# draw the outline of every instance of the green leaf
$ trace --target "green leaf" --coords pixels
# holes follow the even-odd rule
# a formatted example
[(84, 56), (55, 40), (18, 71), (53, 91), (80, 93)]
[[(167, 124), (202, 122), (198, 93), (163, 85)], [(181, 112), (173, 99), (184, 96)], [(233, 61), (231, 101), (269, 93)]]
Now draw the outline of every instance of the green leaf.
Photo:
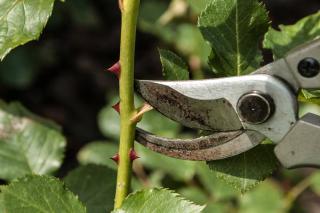
[(116, 172), (104, 166), (94, 165), (86, 165), (78, 168), (72, 171), (68, 174), (64, 180), (68, 188), (74, 193), (79, 196), (79, 200), (83, 202), (86, 205), (88, 213), (103, 213), (110, 212), (113, 208), (116, 180)]
[(272, 50), (275, 59), (277, 59), (285, 56), (287, 52), (299, 45), (306, 42), (314, 39), (320, 36), (320, 11), (314, 14), (306, 17), (300, 20), (296, 23), (292, 25), (280, 25), (279, 28), (281, 30), (277, 30), (270, 28), (266, 35), (263, 43), (264, 47)]
[[(279, 31), (272, 28), (270, 28), (268, 32), (265, 36), (264, 42), (263, 43), (264, 47), (272, 50), (275, 59), (277, 59), (285, 56), (287, 52), (296, 47), (308, 41), (310, 41), (320, 37), (320, 11), (314, 14), (306, 17), (300, 20), (296, 23), (292, 25), (279, 25)], [(312, 91), (302, 90), (302, 93), (300, 99), (305, 102), (309, 102), (314, 103), (319, 105), (320, 103), (319, 95), (319, 91)]]
[(177, 136), (181, 129), (181, 125), (169, 119), (158, 112), (154, 110), (144, 114), (143, 117), (142, 121), (138, 123), (138, 127), (145, 130), (153, 133), (154, 134), (165, 137), (177, 137)]
[(241, 75), (250, 73), (260, 66), (262, 59), (262, 55), (259, 49), (260, 40), (268, 28), (268, 16), (264, 6), (256, 0), (213, 0), (200, 15), (198, 25), (203, 36), (211, 45), (213, 49), (213, 53), (209, 63), (213, 67), (214, 71), (223, 75)]
[(7, 104), (3, 102), (0, 102), (0, 128), (1, 132), (0, 137), (0, 179), (11, 180), (31, 173), (40, 174), (49, 174), (57, 170), (61, 165), (64, 154), (66, 143), (65, 139), (57, 128), (57, 125), (49, 121), (43, 119), (31, 113), (19, 104), (15, 103)]
[(0, 64), (0, 80), (2, 84), (15, 88), (19, 89), (23, 89), (31, 85), (37, 74), (39, 70), (40, 60), (35, 53), (38, 51), (31, 47), (25, 47), (23, 48), (18, 48), (12, 53), (5, 58)]
[(270, 144), (261, 144), (255, 148), (242, 154), (229, 158), (222, 160), (208, 162), (209, 167), (215, 171), (217, 175), (217, 177), (222, 179), (232, 186), (236, 189), (243, 193), (251, 189), (268, 176), (273, 172), (276, 167), (277, 167), (278, 163), (273, 153), (274, 145)]
[(32, 40), (38, 39), (50, 16), (53, 8), (54, 0), (47, 0), (43, 1), (39, 0), (2, 0), (0, 3), (0, 61), (14, 48), (20, 45), (22, 45)]
[(196, 173), (199, 180), (211, 196), (219, 200), (225, 199), (229, 199), (237, 196), (238, 192), (231, 186), (225, 183), (224, 181), (217, 177), (215, 172), (209, 169), (208, 165), (207, 165), (203, 162), (199, 162), (197, 165), (196, 169)]
[(314, 172), (310, 178), (311, 188), (311, 189), (320, 196), (320, 172), (316, 172), (315, 173)]
[(149, 0), (145, 1), (141, 1), (140, 13), (139, 18), (139, 27), (142, 31), (153, 34), (155, 36), (161, 38), (161, 40), (167, 41), (168, 42), (172, 42), (175, 38), (175, 29), (176, 25), (174, 26), (168, 26), (168, 24), (164, 26), (159, 21), (162, 15), (165, 13), (169, 6), (170, 1), (156, 0)]
[(160, 189), (157, 188), (153, 189), (148, 189), (140, 191), (134, 193), (129, 195), (125, 200), (121, 208), (114, 211), (114, 213), (131, 213), (142, 212), (163, 213), (163, 212), (170, 213), (175, 213), (179, 212), (188, 213), (197, 213), (201, 212), (204, 208), (204, 206), (199, 206), (192, 203), (182, 198), (177, 194), (173, 192), (166, 189)]
[(187, 186), (189, 187), (185, 187), (178, 190), (179, 195), (180, 194), (187, 199), (191, 201), (201, 205), (206, 203), (208, 199), (208, 198), (204, 191), (199, 188), (200, 187), (192, 186)]
[(283, 192), (281, 191), (279, 186), (278, 186), (274, 183), (270, 181), (265, 181), (265, 182), (261, 184), (256, 188), (250, 192), (242, 196), (240, 200), (240, 209), (239, 213), (278, 213), (285, 212), (284, 209), (284, 205)]
[[(261, 51), (259, 50), (260, 40), (268, 28), (268, 15), (263, 4), (255, 0), (249, 0), (245, 1), (239, 0), (213, 0), (200, 15), (198, 25), (203, 36), (212, 46), (212, 52), (209, 58), (209, 63), (213, 70), (220, 75), (242, 75), (250, 73), (260, 66), (262, 59)], [(210, 168), (217, 171), (217, 176), (229, 183), (241, 192), (245, 192), (254, 186), (272, 172), (275, 168), (276, 157), (273, 154), (273, 149), (268, 146), (263, 145), (252, 150), (234, 157), (223, 160), (209, 162)], [(261, 160), (260, 156), (266, 156), (268, 161)]]
[[(5, 213), (3, 212), (5, 212), (5, 208), (4, 204), (3, 195), (0, 190), (0, 211), (1, 212)], [(4, 186), (0, 186), (0, 189), (3, 187)]]
[(34, 213), (38, 212), (49, 213), (86, 213), (86, 209), (79, 200), (78, 200), (76, 196), (66, 189), (62, 182), (55, 178), (46, 176), (38, 176), (30, 175), (17, 180), (13, 182), (9, 185), (1, 188), (1, 193), (3, 197), (3, 205), (6, 213)]
[(168, 174), (173, 178), (176, 180), (181, 181), (187, 181), (192, 179), (195, 173), (196, 167), (196, 162), (192, 161), (182, 160), (169, 157), (152, 151), (146, 148), (139, 144), (135, 144), (137, 145), (135, 146), (139, 156), (140, 156), (139, 160), (145, 167), (158, 170), (163, 171)]
[(139, 22), (143, 22), (143, 24), (146, 24), (150, 26), (150, 27), (155, 25), (161, 16), (167, 9), (169, 5), (170, 4), (166, 1), (160, 0), (149, 0), (147, 1), (141, 1), (141, 5), (139, 17)]
[(212, 1), (210, 0), (187, 0), (187, 1), (192, 9), (195, 13), (199, 13), (203, 10), (205, 9), (206, 5), (210, 3)]
[(115, 170), (117, 169), (117, 165), (113, 160), (109, 159), (114, 156), (118, 151), (118, 145), (115, 144), (110, 142), (102, 142), (96, 141), (98, 142), (93, 142), (88, 144), (81, 148), (77, 155), (77, 158), (80, 163), (80, 164), (84, 165), (91, 164), (103, 165)]
[(231, 204), (220, 202), (211, 202), (207, 204), (205, 209), (201, 212), (204, 213), (220, 213), (233, 212), (234, 210)]
[(207, 63), (207, 59), (210, 54), (211, 49), (209, 44), (204, 40), (198, 28), (195, 26), (191, 24), (180, 24), (177, 28), (177, 34), (175, 42), (176, 48), (182, 53), (190, 55), (193, 57), (199, 57), (199, 58), (203, 63)]
[(189, 75), (188, 68), (186, 64), (179, 56), (172, 52), (168, 50), (159, 49), (160, 58), (162, 65), (163, 76), (168, 80), (187, 80), (189, 79)]
[(103, 134), (104, 136), (115, 140), (118, 141), (120, 132), (120, 126), (119, 113), (115, 111), (112, 107), (112, 106), (118, 102), (118, 98), (111, 98), (109, 104), (104, 107), (99, 113), (98, 118), (98, 122), (100, 130)]

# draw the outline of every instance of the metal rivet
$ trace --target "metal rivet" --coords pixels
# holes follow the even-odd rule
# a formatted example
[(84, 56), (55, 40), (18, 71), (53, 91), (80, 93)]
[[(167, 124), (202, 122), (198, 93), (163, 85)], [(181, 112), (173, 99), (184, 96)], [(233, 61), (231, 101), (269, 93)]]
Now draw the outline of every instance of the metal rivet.
[(275, 107), (274, 104), (273, 100), (269, 95), (258, 93), (260, 92), (253, 91), (253, 92), (243, 95), (239, 100), (237, 106), (237, 110), (240, 117), (244, 122), (251, 124), (258, 124), (263, 123), (269, 119), (272, 115), (274, 112)]
[(307, 58), (305, 58), (299, 62), (298, 66), (298, 70), (299, 72), (303, 77), (310, 78), (314, 77), (319, 74), (320, 70), (320, 66), (319, 61), (313, 58), (309, 57)]

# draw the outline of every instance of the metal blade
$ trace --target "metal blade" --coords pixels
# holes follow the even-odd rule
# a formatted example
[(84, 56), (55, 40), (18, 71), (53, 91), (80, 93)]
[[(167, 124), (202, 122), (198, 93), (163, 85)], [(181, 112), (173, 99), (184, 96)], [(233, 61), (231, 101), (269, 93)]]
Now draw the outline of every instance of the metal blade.
[[(187, 127), (208, 130), (224, 131), (233, 130), (238, 130), (243, 128), (242, 125), (234, 108), (225, 98), (220, 98), (209, 100), (204, 99), (197, 95), (198, 99), (197, 98), (184, 95), (178, 91), (164, 84), (168, 82), (157, 82), (141, 80), (136, 81), (136, 89), (147, 102), (157, 110), (169, 118), (178, 122)], [(187, 87), (191, 90), (201, 92), (201, 88)], [(180, 82), (181, 85), (187, 82)]]
[[(188, 127), (216, 131), (227, 131), (244, 129), (257, 131), (269, 138), (276, 143), (280, 141), (286, 134), (296, 121), (297, 109), (297, 102), (296, 97), (286, 83), (270, 75), (262, 74), (240, 76), (214, 79), (183, 81), (156, 81), (142, 80), (136, 81), (136, 89), (146, 101), (156, 109), (167, 117), (176, 121)], [(253, 91), (257, 91), (262, 94), (266, 94), (272, 98), (272, 102), (276, 109), (268, 120), (262, 123), (256, 124), (248, 122), (244, 119), (240, 120), (237, 111), (239, 100), (246, 94), (252, 94)], [(252, 113), (249, 109), (248, 114)]]
[(154, 135), (138, 128), (136, 130), (136, 141), (146, 147), (156, 152), (172, 157), (185, 160), (206, 161), (217, 160), (226, 158), (234, 156), (244, 152), (254, 147), (260, 143), (265, 137), (261, 134), (255, 131), (243, 130), (216, 133), (208, 136), (201, 137), (194, 139), (170, 139), (157, 136)]

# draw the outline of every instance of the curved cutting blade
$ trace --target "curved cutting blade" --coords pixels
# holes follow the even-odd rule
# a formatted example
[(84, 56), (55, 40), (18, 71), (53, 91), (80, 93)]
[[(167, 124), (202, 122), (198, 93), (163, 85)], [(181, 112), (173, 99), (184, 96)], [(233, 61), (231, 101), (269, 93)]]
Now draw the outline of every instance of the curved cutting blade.
[(226, 158), (234, 156), (244, 152), (254, 147), (260, 143), (265, 137), (261, 134), (255, 131), (246, 130), (242, 130), (226, 132), (219, 132), (214, 134), (193, 139), (170, 139), (162, 137), (157, 136), (147, 132), (141, 129), (137, 128), (136, 131), (136, 141), (146, 147), (156, 152), (172, 157), (185, 160), (206, 161), (217, 160)]
[[(255, 75), (239, 76), (223, 78), (202, 80), (178, 81), (158, 81), (142, 80), (136, 81), (136, 89), (146, 101), (156, 109), (167, 117), (176, 121), (188, 127), (214, 131), (216, 132), (236, 130), (254, 130), (266, 136), (276, 143), (280, 141), (288, 132), (297, 119), (297, 101), (295, 95), (285, 82), (279, 79), (270, 75), (264, 74), (257, 74)], [(273, 114), (265, 122), (257, 124), (253, 124), (239, 118), (236, 111), (239, 99), (245, 94), (251, 93), (257, 91), (262, 94), (266, 94), (272, 98), (272, 102), (275, 107)], [(250, 114), (250, 110), (246, 113)]]
[[(185, 95), (169, 86), (164, 85), (167, 82), (158, 82), (139, 80), (135, 83), (136, 89), (145, 100), (158, 111), (165, 115), (167, 117), (178, 122), (187, 127), (208, 130), (220, 131), (239, 130), (243, 128), (243, 127), (233, 106), (224, 98), (211, 99), (200, 98), (200, 95), (195, 94), (193, 97)], [(187, 89), (191, 89), (194, 87), (184, 87)], [(199, 88), (193, 90), (199, 92)], [(203, 91), (204, 94), (207, 91)]]

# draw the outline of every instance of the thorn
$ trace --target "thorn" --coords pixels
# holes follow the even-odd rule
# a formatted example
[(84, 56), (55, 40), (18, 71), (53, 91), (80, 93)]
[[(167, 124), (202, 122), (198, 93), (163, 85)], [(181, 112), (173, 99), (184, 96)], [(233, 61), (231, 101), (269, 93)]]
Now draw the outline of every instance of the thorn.
[(141, 121), (143, 114), (147, 112), (152, 110), (153, 108), (152, 106), (145, 102), (142, 107), (139, 108), (138, 111), (131, 119), (132, 122), (137, 123)]
[(123, 0), (118, 0), (119, 8), (122, 13), (124, 9), (123, 4)]
[(130, 151), (129, 155), (130, 153), (130, 158), (132, 162), (137, 159), (140, 158), (137, 154), (135, 150), (131, 148)]
[(119, 79), (121, 71), (121, 66), (119, 61), (113, 65), (109, 68), (107, 70), (112, 73), (115, 74)]
[(112, 157), (110, 159), (114, 161), (114, 162), (118, 164), (119, 162), (120, 157), (118, 153), (116, 154)]
[(120, 113), (120, 102), (116, 103), (116, 104), (112, 106), (113, 109), (119, 113)]

